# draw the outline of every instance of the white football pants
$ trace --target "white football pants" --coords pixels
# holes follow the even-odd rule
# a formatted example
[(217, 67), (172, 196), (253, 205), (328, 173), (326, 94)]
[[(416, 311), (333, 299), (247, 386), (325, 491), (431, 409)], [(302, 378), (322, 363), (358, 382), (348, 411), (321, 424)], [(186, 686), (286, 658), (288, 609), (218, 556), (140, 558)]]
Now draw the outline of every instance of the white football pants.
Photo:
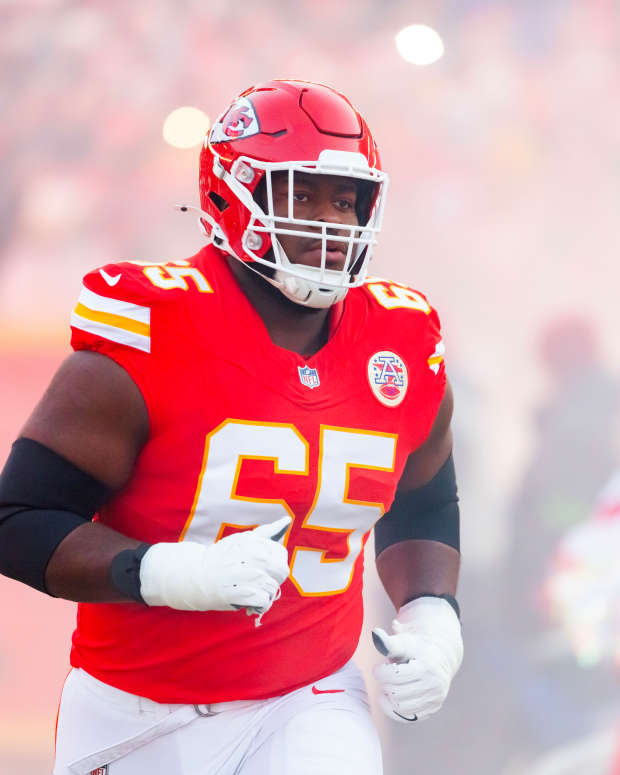
[(101, 682), (80, 669), (72, 669), (65, 683), (60, 705), (54, 775), (255, 775), (382, 775), (379, 739), (371, 720), (363, 678), (354, 664), (350, 662), (333, 675), (281, 697), (264, 700), (220, 703), (209, 706), (175, 705), (163, 704), (119, 690)]

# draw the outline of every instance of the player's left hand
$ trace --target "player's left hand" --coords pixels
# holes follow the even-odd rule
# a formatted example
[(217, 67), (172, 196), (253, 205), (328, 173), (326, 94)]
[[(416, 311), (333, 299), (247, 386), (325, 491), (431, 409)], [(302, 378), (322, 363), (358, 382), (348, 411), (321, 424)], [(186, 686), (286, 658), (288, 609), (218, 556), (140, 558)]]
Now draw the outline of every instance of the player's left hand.
[(447, 695), (451, 681), (462, 661), (463, 647), (460, 622), (452, 606), (442, 598), (428, 596), (415, 599), (401, 608), (393, 622), (394, 635), (376, 627), (372, 633), (375, 645), (390, 661), (375, 666), (373, 673), (381, 688), (380, 703), (382, 709), (388, 717), (401, 722), (407, 722), (426, 719), (440, 708)]

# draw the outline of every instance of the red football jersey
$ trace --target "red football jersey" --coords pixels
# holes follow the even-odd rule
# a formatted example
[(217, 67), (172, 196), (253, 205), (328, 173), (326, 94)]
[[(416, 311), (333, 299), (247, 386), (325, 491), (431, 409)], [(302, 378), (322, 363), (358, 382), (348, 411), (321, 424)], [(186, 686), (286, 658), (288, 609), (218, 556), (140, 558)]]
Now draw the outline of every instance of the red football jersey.
[(70, 661), (109, 685), (162, 702), (198, 703), (273, 697), (318, 680), (342, 666), (355, 651), (362, 623), (363, 547), (372, 526), (390, 505), (407, 458), (428, 436), (446, 386), (438, 318), (422, 295), (403, 285), (370, 279), (364, 287), (350, 290), (344, 301), (331, 310), (330, 341), (309, 359), (274, 345), (262, 321), (237, 284), (222, 253), (209, 245), (191, 259), (163, 264), (119, 263), (88, 273), (72, 319), (74, 349), (102, 352), (124, 367), (142, 391), (150, 419), (150, 433), (127, 486), (102, 508), (96, 518), (122, 533), (145, 542), (191, 540), (210, 544), (227, 533), (273, 521), (289, 513), (294, 521), (286, 537), (291, 571), (282, 588), (282, 596), (263, 617), (260, 628), (243, 612), (187, 612), (135, 604), (80, 604)]

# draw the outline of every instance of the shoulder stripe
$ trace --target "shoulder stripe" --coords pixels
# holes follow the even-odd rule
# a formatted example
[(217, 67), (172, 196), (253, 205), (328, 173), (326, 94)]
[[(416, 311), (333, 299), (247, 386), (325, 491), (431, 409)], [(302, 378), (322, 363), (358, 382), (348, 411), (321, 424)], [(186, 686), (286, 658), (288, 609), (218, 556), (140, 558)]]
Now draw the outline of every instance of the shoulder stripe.
[(111, 326), (120, 328), (149, 337), (150, 335), (150, 328), (149, 324), (136, 321), (124, 316), (88, 309), (78, 302), (74, 311), (78, 316), (96, 322), (104, 323)]
[(150, 309), (147, 307), (99, 295), (83, 287), (77, 304), (71, 317), (71, 325), (90, 333), (150, 353)]
[(86, 319), (74, 312), (71, 317), (71, 325), (76, 328), (106, 339), (149, 353), (150, 353), (150, 337), (145, 336), (98, 322)]
[(427, 362), (430, 369), (436, 374), (438, 373), (441, 364), (444, 359), (443, 357), (445, 353), (445, 346), (442, 339), (438, 341), (435, 350), (431, 356), (429, 357)]
[(149, 324), (150, 320), (150, 308), (145, 306), (138, 305), (130, 302), (99, 295), (82, 286), (78, 302), (86, 308), (91, 310), (110, 313), (144, 323)]

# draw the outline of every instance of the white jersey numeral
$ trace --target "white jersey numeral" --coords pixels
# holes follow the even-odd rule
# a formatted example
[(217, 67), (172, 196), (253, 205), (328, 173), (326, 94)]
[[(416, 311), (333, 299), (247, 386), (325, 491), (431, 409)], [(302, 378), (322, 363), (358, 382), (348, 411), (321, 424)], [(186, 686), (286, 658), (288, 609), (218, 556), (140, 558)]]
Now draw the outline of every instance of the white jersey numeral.
[(144, 275), (156, 286), (165, 290), (174, 289), (181, 289), (187, 291), (189, 286), (185, 278), (191, 279), (199, 291), (206, 293), (212, 293), (213, 291), (203, 274), (195, 267), (176, 266), (175, 265), (153, 265), (145, 267), (143, 270)]
[[(363, 536), (381, 516), (384, 508), (383, 504), (352, 499), (348, 494), (351, 468), (394, 471), (397, 435), (375, 433), (353, 429), (321, 426), (317, 487), (312, 506), (303, 522), (303, 526), (319, 531), (342, 533), (347, 538), (348, 552), (344, 558), (326, 558), (326, 550), (300, 545), (293, 548), (290, 578), (302, 596), (334, 595), (344, 591), (351, 581), (356, 561), (362, 549)], [(287, 514), (294, 518), (293, 512), (284, 499), (239, 495), (236, 487), (244, 460), (272, 461), (274, 473), (301, 476), (309, 475), (309, 444), (293, 425), (227, 420), (209, 434), (206, 441), (202, 468), (191, 512), (180, 538), (208, 543), (219, 539), (227, 527), (249, 527), (274, 521)]]
[(373, 282), (368, 285), (368, 289), (382, 306), (387, 309), (403, 308), (420, 310), (426, 314), (430, 314), (431, 310), (430, 306), (423, 296), (410, 288), (394, 284), (388, 284), (381, 282)]
[(362, 549), (362, 537), (382, 515), (384, 510), (383, 504), (353, 500), (348, 496), (351, 467), (388, 471), (393, 470), (396, 441), (396, 436), (329, 427), (321, 427), (319, 479), (314, 503), (302, 526), (346, 534), (349, 551), (345, 559), (327, 559), (320, 549), (295, 546), (291, 566), (291, 579), (302, 595), (329, 595), (344, 591), (351, 581), (355, 562)]
[(181, 537), (210, 544), (220, 538), (226, 526), (249, 527), (271, 522), (287, 515), (294, 516), (287, 503), (276, 497), (272, 499), (242, 496), (237, 493), (237, 484), (244, 460), (259, 460), (272, 461), (274, 473), (303, 475), (308, 473), (309, 445), (291, 424), (261, 424), (235, 420), (227, 420), (207, 436), (203, 460), (203, 464), (191, 513)]

